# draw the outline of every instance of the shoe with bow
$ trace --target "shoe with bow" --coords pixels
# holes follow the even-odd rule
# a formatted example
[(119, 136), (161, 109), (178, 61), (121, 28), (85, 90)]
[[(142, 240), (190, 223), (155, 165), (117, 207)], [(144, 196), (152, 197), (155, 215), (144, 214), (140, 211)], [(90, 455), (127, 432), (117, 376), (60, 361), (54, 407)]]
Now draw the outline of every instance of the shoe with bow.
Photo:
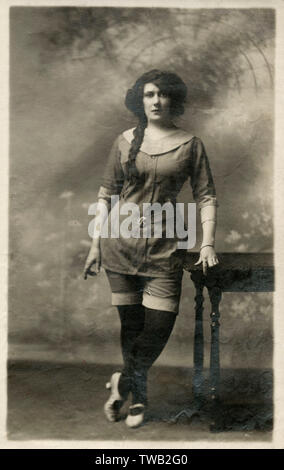
[(118, 385), (121, 374), (120, 372), (115, 372), (111, 377), (110, 381), (106, 384), (106, 388), (112, 391), (109, 398), (104, 405), (104, 410), (106, 417), (109, 421), (114, 422), (119, 419), (119, 413), (122, 406), (125, 400), (121, 396), (118, 390)]
[(128, 427), (134, 428), (138, 427), (143, 423), (144, 419), (145, 405), (141, 403), (136, 404), (132, 405), (129, 408), (129, 413), (127, 417), (125, 422)]

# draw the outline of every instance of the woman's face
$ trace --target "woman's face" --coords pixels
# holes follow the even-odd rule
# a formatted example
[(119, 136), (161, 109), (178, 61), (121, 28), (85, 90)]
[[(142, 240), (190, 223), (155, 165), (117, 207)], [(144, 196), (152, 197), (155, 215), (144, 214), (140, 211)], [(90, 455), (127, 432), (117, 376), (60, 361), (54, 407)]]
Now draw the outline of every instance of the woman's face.
[(167, 122), (171, 120), (170, 109), (170, 100), (169, 96), (161, 92), (159, 88), (155, 84), (151, 83), (147, 83), (144, 87), (143, 102), (145, 115), (146, 115), (148, 122), (151, 121)]

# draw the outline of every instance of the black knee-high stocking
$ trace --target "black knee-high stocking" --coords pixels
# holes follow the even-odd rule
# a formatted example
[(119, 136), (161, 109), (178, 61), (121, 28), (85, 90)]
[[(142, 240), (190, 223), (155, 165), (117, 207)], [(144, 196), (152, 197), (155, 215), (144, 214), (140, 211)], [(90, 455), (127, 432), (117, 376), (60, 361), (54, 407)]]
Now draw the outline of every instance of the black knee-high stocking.
[(167, 342), (175, 324), (176, 314), (172, 312), (145, 308), (145, 320), (143, 330), (136, 340), (133, 347), (134, 366), (132, 384), (132, 398), (133, 404), (140, 403), (147, 404), (147, 372), (162, 352)]
[(119, 383), (119, 389), (120, 395), (125, 399), (132, 388), (133, 362), (133, 357), (132, 350), (136, 339), (142, 331), (144, 327), (145, 313), (145, 308), (140, 304), (133, 305), (129, 305), (117, 306), (121, 324), (121, 328), (120, 339), (124, 365)]
[[(143, 314), (136, 316), (130, 309), (124, 312), (120, 315), (122, 328), (121, 333), (125, 366), (123, 370), (119, 386), (120, 393), (127, 393), (124, 391), (132, 391), (132, 398), (133, 404), (140, 403), (147, 404), (147, 374), (149, 369), (162, 352), (168, 340), (174, 326), (176, 318), (176, 314), (172, 312), (145, 308), (144, 319)], [(140, 322), (138, 320), (139, 316)]]

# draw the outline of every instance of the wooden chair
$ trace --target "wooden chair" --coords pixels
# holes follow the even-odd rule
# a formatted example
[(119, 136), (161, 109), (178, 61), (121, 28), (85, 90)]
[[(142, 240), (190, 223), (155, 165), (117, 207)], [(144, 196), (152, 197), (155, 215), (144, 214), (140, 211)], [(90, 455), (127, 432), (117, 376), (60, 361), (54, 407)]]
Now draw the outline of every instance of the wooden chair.
[[(274, 290), (274, 277), (273, 254), (269, 253), (218, 253), (219, 265), (209, 269), (206, 276), (203, 276), (202, 265), (195, 266), (199, 253), (188, 253), (184, 267), (190, 274), (196, 290), (195, 303), (195, 324), (194, 345), (193, 404), (174, 417), (175, 422), (184, 414), (189, 418), (196, 414), (207, 413), (204, 397), (209, 396), (211, 405), (210, 413), (211, 425), (215, 424), (220, 402), (220, 395), (219, 391), (220, 377), (219, 333), (220, 325), (220, 313), (219, 308), (223, 292), (270, 292)], [(211, 341), (210, 364), (209, 395), (204, 389), (203, 365), (204, 357), (203, 314), (204, 290), (206, 286), (211, 304)]]

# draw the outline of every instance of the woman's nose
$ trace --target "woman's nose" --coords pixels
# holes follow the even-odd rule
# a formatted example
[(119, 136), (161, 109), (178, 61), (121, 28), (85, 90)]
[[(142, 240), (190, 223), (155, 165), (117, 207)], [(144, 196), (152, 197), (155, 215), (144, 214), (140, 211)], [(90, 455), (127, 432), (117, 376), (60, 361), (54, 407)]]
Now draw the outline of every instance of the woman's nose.
[(160, 98), (158, 94), (155, 94), (153, 98), (153, 100), (154, 104), (158, 104), (160, 100)]

